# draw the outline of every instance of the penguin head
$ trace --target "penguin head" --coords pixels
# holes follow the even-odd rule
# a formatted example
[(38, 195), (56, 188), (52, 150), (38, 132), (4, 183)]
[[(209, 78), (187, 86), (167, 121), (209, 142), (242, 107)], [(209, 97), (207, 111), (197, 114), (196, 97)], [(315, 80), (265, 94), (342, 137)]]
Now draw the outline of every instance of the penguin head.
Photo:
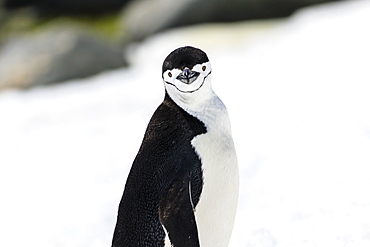
[(178, 99), (188, 101), (196, 96), (197, 98), (208, 95), (212, 92), (210, 81), (211, 77), (211, 65), (205, 52), (197, 48), (187, 46), (185, 47), (181, 47), (171, 52), (164, 61), (162, 68), (162, 76), (166, 91), (170, 96), (174, 100)]

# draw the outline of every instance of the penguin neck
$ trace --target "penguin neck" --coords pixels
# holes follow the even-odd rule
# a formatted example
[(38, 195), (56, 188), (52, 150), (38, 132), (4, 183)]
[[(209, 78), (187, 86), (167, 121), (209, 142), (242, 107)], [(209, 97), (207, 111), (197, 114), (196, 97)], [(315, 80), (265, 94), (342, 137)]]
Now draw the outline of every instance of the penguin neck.
[(208, 90), (203, 90), (191, 93), (181, 93), (175, 92), (176, 94), (172, 93), (174, 92), (168, 92), (166, 89), (166, 97), (170, 98), (174, 103), (187, 112), (192, 115), (195, 115), (192, 113), (201, 112), (206, 107), (215, 95), (211, 88)]
[(185, 95), (187, 98), (173, 97), (166, 91), (165, 99), (172, 101), (186, 112), (191, 115), (195, 117), (205, 124), (209, 132), (214, 130), (218, 131), (222, 130), (227, 132), (231, 134), (230, 124), (226, 107), (216, 94), (211, 89), (204, 93), (204, 92), (200, 95), (193, 94), (189, 95)]

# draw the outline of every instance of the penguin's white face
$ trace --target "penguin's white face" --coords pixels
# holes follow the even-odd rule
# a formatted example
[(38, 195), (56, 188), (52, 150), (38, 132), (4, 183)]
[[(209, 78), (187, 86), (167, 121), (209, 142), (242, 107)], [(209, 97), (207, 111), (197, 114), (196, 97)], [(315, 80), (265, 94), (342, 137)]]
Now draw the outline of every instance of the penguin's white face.
[(210, 75), (212, 70), (210, 62), (204, 62), (204, 63), (193, 65), (195, 66), (191, 68), (185, 67), (183, 69), (175, 68), (164, 71), (163, 76), (164, 83), (166, 88), (168, 92), (173, 92), (175, 89), (178, 93), (182, 94), (186, 94), (193, 93), (201, 89), (205, 84), (210, 84), (209, 80), (207, 80)]
[(168, 55), (163, 64), (162, 71), (162, 76), (167, 94), (177, 103), (177, 104), (187, 108), (201, 101), (205, 100), (211, 96), (213, 92), (211, 86), (211, 74), (212, 70), (211, 65), (207, 56), (202, 50), (193, 47), (188, 46), (182, 47), (175, 50)]

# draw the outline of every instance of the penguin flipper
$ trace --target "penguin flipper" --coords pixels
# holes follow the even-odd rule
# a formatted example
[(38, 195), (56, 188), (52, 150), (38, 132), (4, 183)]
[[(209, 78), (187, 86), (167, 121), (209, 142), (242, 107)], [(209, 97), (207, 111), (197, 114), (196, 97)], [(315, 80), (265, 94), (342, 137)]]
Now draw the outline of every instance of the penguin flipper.
[(191, 187), (190, 180), (191, 182), (190, 174), (186, 174), (183, 178), (174, 182), (162, 197), (159, 204), (159, 215), (161, 223), (163, 224), (167, 231), (171, 242), (174, 247), (200, 247), (198, 233), (193, 206), (193, 202), (191, 196)]

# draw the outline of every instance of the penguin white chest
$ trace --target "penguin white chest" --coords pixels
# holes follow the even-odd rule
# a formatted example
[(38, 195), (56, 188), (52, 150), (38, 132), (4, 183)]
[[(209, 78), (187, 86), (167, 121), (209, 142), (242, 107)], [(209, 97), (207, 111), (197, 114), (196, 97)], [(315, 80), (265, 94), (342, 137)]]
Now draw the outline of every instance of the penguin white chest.
[(239, 179), (238, 174), (237, 159), (233, 141), (231, 135), (229, 120), (225, 106), (222, 103), (216, 107), (207, 108), (207, 113), (202, 117), (196, 116), (206, 123), (207, 133), (198, 136), (193, 139), (192, 143), (202, 162), (203, 178), (203, 188), (199, 202), (195, 209), (195, 213), (201, 247), (224, 247), (228, 246), (233, 227), (238, 201), (238, 195)]

